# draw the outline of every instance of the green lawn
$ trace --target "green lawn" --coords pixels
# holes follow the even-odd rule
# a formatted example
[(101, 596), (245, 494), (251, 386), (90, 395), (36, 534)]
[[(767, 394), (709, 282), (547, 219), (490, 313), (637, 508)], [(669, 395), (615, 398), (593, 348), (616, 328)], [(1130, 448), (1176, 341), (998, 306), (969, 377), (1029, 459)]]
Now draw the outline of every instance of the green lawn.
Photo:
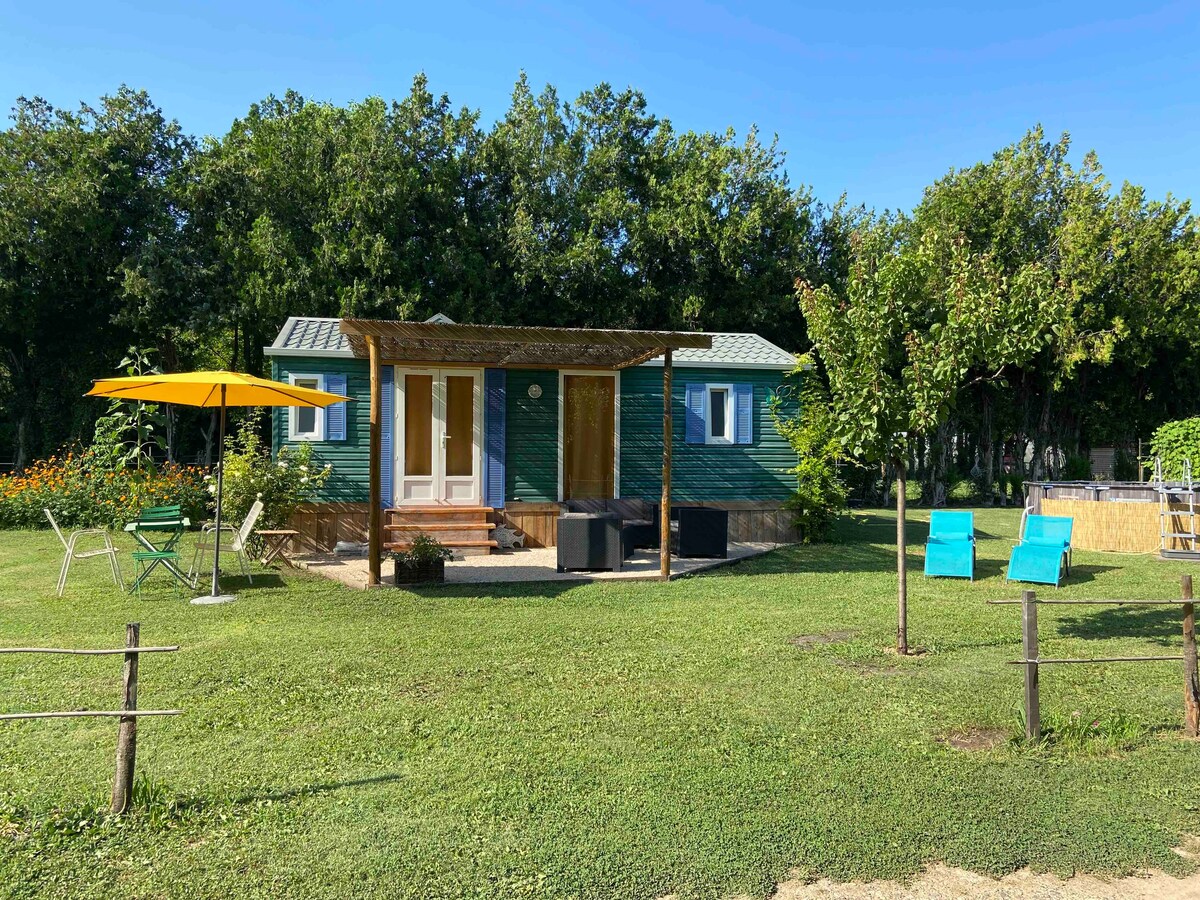
[[(841, 879), (903, 877), (932, 859), (995, 874), (1021, 867), (1113, 873), (1142, 867), (1187, 868), (1171, 848), (1200, 827), (1200, 746), (1181, 737), (1181, 681), (1178, 664), (1062, 666), (1043, 673), (1043, 710), (1068, 733), (1038, 749), (1011, 742), (977, 753), (951, 748), (939, 738), (980, 725), (1019, 732), (1020, 671), (1003, 663), (1019, 656), (1019, 608), (986, 606), (986, 599), (1019, 596), (1001, 577), (1018, 514), (980, 511), (980, 581), (924, 581), (919, 573), (924, 524), (913, 523), (910, 639), (929, 652), (906, 660), (894, 656), (894, 525), (885, 512), (845, 520), (838, 544), (788, 550), (708, 576), (673, 582), (360, 592), (290, 572), (241, 589), (235, 605), (192, 608), (165, 587), (139, 599), (114, 592), (102, 562), (79, 565), (63, 600), (52, 595), (60, 551), (51, 533), (0, 533), (0, 644), (115, 647), (126, 621), (140, 620), (145, 644), (180, 643), (182, 652), (143, 659), (141, 706), (184, 708), (183, 717), (142, 720), (139, 761), (147, 807), (123, 823), (105, 818), (117, 729), (110, 719), (0, 724), (0, 885), (14, 897), (612, 897), (765, 895), (789, 871)], [(1180, 631), (1176, 608), (1057, 607), (1042, 609), (1043, 654), (1060, 656), (1175, 653)], [(112, 708), (119, 688), (119, 659), (0, 656), (0, 710)], [(1077, 553), (1075, 574), (1056, 598), (1176, 597), (1179, 574), (1199, 567), (1138, 557)], [(835, 633), (832, 642), (797, 647), (792, 637)], [(1074, 711), (1101, 736), (1071, 736)]]

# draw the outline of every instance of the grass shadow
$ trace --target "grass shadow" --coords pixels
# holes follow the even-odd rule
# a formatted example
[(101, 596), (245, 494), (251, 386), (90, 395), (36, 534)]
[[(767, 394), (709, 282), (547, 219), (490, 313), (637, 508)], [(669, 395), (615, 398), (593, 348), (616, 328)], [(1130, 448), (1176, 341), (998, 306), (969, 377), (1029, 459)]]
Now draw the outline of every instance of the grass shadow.
[(1182, 640), (1182, 616), (1179, 608), (1163, 607), (1112, 606), (1108, 607), (1096, 607), (1094, 612), (1084, 615), (1073, 615), (1060, 618), (1057, 624), (1058, 633), (1063, 636), (1091, 640), (1100, 640), (1116, 638), (1141, 638), (1165, 646), (1178, 646)]
[(402, 591), (424, 599), (438, 599), (459, 597), (474, 599), (480, 598), (545, 600), (556, 599), (571, 590), (590, 584), (620, 584), (620, 580), (598, 581), (580, 579), (555, 581), (526, 581), (437, 584), (390, 586), (380, 589), (384, 591)]
[[(240, 575), (221, 575), (220, 582), (222, 588), (235, 591), (252, 590), (278, 590), (286, 588), (287, 584), (279, 573), (255, 573), (251, 582), (248, 576)], [(210, 584), (211, 578), (207, 579), (201, 578), (200, 587)]]
[[(834, 545), (837, 553), (828, 553), (830, 545), (818, 545), (784, 548), (730, 565), (700, 573), (708, 577), (726, 577), (736, 575), (763, 575), (817, 573), (894, 572), (896, 567), (896, 553), (894, 548), (872, 544), (847, 542)], [(921, 556), (909, 553), (907, 557), (910, 572), (919, 574), (923, 565)]]
[(1070, 572), (1062, 581), (1062, 585), (1086, 583), (1093, 582), (1098, 574), (1118, 570), (1118, 566), (1090, 564), (1086, 565), (1072, 565)]
[(379, 775), (339, 781), (326, 782), (298, 787), (258, 793), (245, 794), (234, 799), (233, 804), (238, 805), (254, 804), (261, 802), (280, 802), (300, 798), (324, 795), (349, 788), (364, 787), (373, 785), (390, 783), (402, 780), (405, 776), (395, 773), (388, 773)]

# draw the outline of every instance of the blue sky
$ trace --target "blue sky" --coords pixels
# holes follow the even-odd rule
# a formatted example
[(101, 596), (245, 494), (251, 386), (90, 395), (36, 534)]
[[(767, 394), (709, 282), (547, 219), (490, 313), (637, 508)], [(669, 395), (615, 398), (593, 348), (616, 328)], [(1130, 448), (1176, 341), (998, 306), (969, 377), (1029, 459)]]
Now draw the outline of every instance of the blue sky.
[(127, 83), (145, 89), (192, 134), (219, 134), (256, 99), (291, 87), (312, 98), (343, 102), (376, 93), (391, 98), (407, 92), (414, 72), (426, 71), (434, 90), (493, 119), (503, 114), (515, 79), (523, 68), (536, 87), (551, 82), (567, 97), (601, 81), (642, 89), (653, 111), (682, 128), (745, 131), (752, 124), (779, 136), (793, 183), (809, 184), (820, 199), (834, 200), (841, 192), (874, 207), (911, 208), (924, 186), (951, 167), (975, 163), (1040, 121), (1050, 134), (1071, 131), (1077, 151), (1096, 149), (1112, 181), (1133, 180), (1153, 195), (1197, 196), (1200, 163), (1200, 3), (902, 3), (869, 1), (822, 4), (771, 2), (520, 2), (326, 3), (28, 2), (0, 1), (0, 99), (7, 108), (19, 95), (39, 95), (70, 107)]

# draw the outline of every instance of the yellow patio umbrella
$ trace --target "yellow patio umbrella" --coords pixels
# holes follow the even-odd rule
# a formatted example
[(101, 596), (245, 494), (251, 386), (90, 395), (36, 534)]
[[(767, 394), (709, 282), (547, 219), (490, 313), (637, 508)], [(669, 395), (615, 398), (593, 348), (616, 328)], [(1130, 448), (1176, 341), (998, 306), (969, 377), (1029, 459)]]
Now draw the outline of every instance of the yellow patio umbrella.
[(325, 407), (352, 399), (323, 391), (295, 386), (236, 372), (218, 371), (204, 371), (191, 373), (159, 374), (102, 379), (96, 379), (87, 396), (215, 408), (220, 408), (219, 427), (214, 559), (210, 595), (194, 598), (192, 603), (217, 603), (233, 601), (234, 595), (220, 595), (218, 584), (221, 525), (221, 500), (223, 488), (223, 458), (226, 410), (227, 406), (284, 406)]

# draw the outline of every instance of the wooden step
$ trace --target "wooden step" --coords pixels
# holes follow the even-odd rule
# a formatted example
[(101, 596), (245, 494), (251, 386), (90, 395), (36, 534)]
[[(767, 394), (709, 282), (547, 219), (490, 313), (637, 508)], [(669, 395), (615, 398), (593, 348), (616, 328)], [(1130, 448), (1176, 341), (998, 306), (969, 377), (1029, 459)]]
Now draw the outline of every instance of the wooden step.
[(489, 507), (459, 507), (443, 506), (441, 507), (409, 507), (386, 510), (386, 521), (397, 524), (452, 523), (464, 523), (479, 524), (488, 523), (494, 511)]
[(388, 524), (384, 526), (384, 530), (395, 531), (430, 532), (460, 530), (491, 530), (497, 526), (490, 522), (448, 523), (439, 522), (437, 523), (408, 523)]
[(470, 523), (441, 523), (395, 524), (384, 525), (384, 529), (393, 540), (409, 540), (415, 534), (424, 533), (451, 548), (461, 545), (465, 542), (488, 539), (490, 531), (497, 526), (489, 522), (474, 522)]
[(489, 539), (491, 530), (496, 527), (490, 520), (494, 511), (490, 506), (423, 505), (387, 508), (385, 519), (385, 548), (392, 550), (406, 550), (410, 548), (412, 536), (418, 533), (425, 533), (434, 538), (457, 555), (486, 555), (499, 543)]

